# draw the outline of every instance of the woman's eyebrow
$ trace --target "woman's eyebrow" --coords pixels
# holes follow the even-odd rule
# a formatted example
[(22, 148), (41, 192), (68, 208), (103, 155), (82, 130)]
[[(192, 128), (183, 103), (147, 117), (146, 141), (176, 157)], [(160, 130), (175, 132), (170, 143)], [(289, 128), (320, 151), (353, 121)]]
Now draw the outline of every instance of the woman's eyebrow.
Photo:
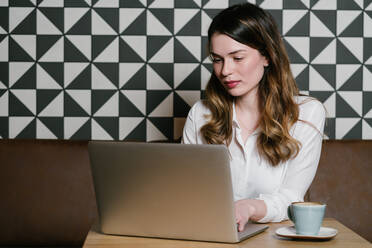
[[(241, 49), (233, 51), (229, 53), (228, 54), (228, 55), (232, 55), (240, 52), (246, 52), (246, 50), (244, 49)], [(210, 52), (211, 55), (214, 56), (222, 57), (222, 56), (213, 52)]]

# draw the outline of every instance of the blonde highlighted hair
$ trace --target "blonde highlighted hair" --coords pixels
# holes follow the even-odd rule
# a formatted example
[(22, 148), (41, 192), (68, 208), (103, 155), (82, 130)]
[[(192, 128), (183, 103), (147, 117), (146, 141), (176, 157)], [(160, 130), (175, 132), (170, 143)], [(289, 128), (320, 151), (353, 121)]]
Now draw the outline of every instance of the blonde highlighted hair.
[[(213, 20), (208, 31), (209, 45), (211, 37), (215, 33), (224, 34), (239, 42), (258, 50), (268, 60), (269, 64), (265, 69), (263, 77), (259, 83), (258, 92), (260, 117), (259, 124), (260, 132), (257, 138), (257, 148), (260, 156), (269, 161), (270, 165), (275, 166), (297, 156), (301, 146), (300, 142), (293, 138), (290, 133), (291, 128), (299, 119), (299, 107), (295, 100), (294, 96), (299, 95), (299, 91), (290, 69), (290, 62), (278, 29), (272, 16), (262, 9), (250, 3), (245, 3), (229, 7), (218, 14)], [(201, 128), (201, 132), (208, 144), (230, 144), (232, 137), (232, 113), (234, 97), (229, 95), (213, 72), (206, 88), (206, 99), (205, 103), (211, 112), (210, 120)]]

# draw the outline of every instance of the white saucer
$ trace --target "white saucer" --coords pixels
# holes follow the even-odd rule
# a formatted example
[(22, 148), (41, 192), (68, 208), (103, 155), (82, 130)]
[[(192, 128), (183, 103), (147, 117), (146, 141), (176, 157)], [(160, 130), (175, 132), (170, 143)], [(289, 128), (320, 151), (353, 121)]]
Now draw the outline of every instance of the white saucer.
[(290, 226), (286, 227), (282, 227), (277, 229), (276, 232), (277, 235), (283, 237), (299, 239), (318, 239), (325, 240), (330, 239), (336, 236), (338, 232), (336, 229), (328, 227), (321, 227), (319, 232), (318, 235), (304, 235), (296, 234), (296, 230), (295, 230), (294, 226)]

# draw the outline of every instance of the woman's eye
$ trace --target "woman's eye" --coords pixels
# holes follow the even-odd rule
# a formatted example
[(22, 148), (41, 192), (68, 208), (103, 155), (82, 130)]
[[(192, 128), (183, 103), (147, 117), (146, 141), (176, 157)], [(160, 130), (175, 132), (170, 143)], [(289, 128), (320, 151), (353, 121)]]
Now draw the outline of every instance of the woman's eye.
[(222, 61), (222, 59), (218, 58), (213, 58), (212, 56), (212, 62), (214, 63), (218, 63)]
[(236, 61), (240, 61), (244, 59), (241, 57), (235, 57), (234, 60)]

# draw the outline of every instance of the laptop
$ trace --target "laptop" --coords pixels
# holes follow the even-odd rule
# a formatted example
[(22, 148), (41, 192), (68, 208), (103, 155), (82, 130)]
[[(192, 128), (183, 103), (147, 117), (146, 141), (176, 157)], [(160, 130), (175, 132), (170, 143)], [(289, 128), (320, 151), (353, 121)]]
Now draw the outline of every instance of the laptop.
[(101, 231), (105, 234), (205, 241), (232, 243), (236, 243), (261, 232), (268, 228), (267, 225), (252, 223), (247, 224), (244, 231), (238, 233), (235, 217), (232, 185), (229, 164), (229, 155), (226, 147), (222, 145), (199, 145), (164, 143), (146, 143), (107, 141), (91, 141), (88, 146), (99, 215)]

